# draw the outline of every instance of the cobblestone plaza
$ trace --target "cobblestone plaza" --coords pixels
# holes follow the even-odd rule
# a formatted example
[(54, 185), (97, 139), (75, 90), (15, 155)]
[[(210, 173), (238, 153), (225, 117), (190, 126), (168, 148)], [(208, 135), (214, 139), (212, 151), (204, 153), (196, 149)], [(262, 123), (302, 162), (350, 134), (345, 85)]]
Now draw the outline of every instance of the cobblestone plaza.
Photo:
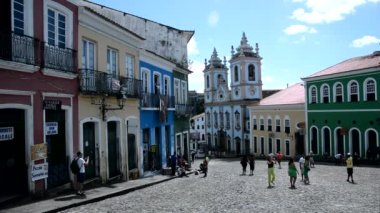
[[(66, 210), (65, 212), (372, 212), (380, 212), (380, 168), (362, 167), (354, 167), (354, 179), (356, 184), (346, 182), (347, 175), (345, 166), (325, 165), (317, 165), (309, 172), (311, 184), (306, 186), (300, 181), (302, 177), (298, 176), (296, 185), (297, 189), (290, 189), (289, 178), (287, 174), (287, 162), (282, 162), (282, 170), (276, 164), (276, 179), (274, 188), (268, 189), (266, 161), (257, 160), (254, 176), (242, 175), (242, 170), (238, 160), (211, 159), (209, 166), (209, 176), (205, 178), (201, 175), (190, 174), (187, 178), (178, 178), (124, 195), (108, 199), (98, 202)], [(196, 161), (194, 165), (199, 165), (200, 161)]]

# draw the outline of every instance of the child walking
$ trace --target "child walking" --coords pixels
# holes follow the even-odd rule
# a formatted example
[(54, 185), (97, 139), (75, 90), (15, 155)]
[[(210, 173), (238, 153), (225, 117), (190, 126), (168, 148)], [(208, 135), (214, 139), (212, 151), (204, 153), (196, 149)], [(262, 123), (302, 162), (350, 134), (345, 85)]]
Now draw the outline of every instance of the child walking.
[(294, 159), (292, 158), (289, 159), (288, 168), (288, 174), (290, 178), (291, 189), (296, 189), (295, 184), (297, 177), (298, 171), (295, 164), (294, 163)]

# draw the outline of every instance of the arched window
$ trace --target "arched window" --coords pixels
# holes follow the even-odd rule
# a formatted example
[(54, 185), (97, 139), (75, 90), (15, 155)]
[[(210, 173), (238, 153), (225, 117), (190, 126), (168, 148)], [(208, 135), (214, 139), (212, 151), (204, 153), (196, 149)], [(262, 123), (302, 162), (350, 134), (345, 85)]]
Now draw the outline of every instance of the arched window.
[(322, 103), (329, 103), (329, 89), (328, 85), (323, 85), (322, 88)]
[(267, 120), (267, 125), (268, 131), (272, 131), (272, 120), (270, 116)]
[(310, 103), (313, 104), (317, 103), (317, 90), (315, 86), (313, 86), (312, 88), (311, 86), (310, 93), (310, 98), (311, 96), (310, 100)]
[(251, 81), (255, 81), (255, 66), (252, 64), (251, 63), (248, 67), (248, 80)]
[(234, 69), (234, 81), (237, 82), (239, 81), (239, 75), (238, 70), (238, 66), (235, 66)]
[(208, 74), (206, 77), (206, 88), (210, 88), (210, 80)]
[(359, 101), (359, 97), (358, 84), (357, 82), (351, 82), (349, 85), (349, 101), (352, 102), (357, 102)]
[(318, 131), (316, 127), (312, 127), (311, 130), (311, 144), (310, 151), (313, 151), (314, 154), (317, 154), (318, 152)]
[(217, 128), (218, 126), (218, 119), (217, 112), (214, 112), (214, 127)]
[(365, 86), (365, 90), (364, 88), (365, 93), (365, 97), (366, 101), (375, 101), (376, 99), (376, 85), (374, 80), (370, 79), (371, 80), (367, 80), (365, 84), (364, 84)]
[(335, 90), (334, 102), (338, 103), (342, 103), (343, 101), (343, 87), (341, 83), (337, 83), (335, 86), (334, 92)]

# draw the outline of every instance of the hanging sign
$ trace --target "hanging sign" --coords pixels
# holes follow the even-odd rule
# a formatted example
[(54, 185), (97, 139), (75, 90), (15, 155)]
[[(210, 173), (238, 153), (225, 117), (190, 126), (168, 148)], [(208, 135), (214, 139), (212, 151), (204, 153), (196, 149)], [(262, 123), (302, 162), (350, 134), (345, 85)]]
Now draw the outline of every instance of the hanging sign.
[(46, 135), (54, 135), (58, 134), (58, 122), (47, 122), (46, 121), (45, 126)]
[(33, 161), (47, 158), (47, 145), (43, 143), (38, 144), (32, 145), (31, 150), (31, 160), (33, 160)]
[(43, 179), (48, 177), (48, 163), (42, 163), (44, 164), (40, 164), (32, 165), (31, 168), (31, 177), (32, 181), (37, 181), (35, 180)]
[(14, 127), (0, 127), (0, 141), (2, 141), (13, 140), (14, 138)]
[(43, 109), (46, 110), (61, 110), (61, 108), (62, 102), (59, 100), (43, 100)]

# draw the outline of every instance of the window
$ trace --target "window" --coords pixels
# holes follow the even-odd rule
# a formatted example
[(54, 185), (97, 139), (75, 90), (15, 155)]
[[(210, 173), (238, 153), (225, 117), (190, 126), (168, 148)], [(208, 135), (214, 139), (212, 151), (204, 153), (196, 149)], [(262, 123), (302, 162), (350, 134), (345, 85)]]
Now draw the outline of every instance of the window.
[(208, 111), (206, 114), (206, 118), (207, 126), (210, 127), (211, 125), (210, 118), (211, 120), (210, 114)]
[(82, 69), (87, 69), (94, 70), (95, 68), (95, 44), (92, 42), (88, 40), (83, 39), (82, 42)]
[(268, 138), (268, 154), (273, 153), (273, 145), (272, 138)]
[(276, 139), (276, 153), (280, 152), (281, 150), (281, 140), (280, 139)]
[(281, 132), (281, 120), (280, 119), (276, 119), (276, 132)]
[(342, 84), (339, 83), (335, 85), (335, 102), (338, 103), (342, 103), (343, 101), (343, 89)]
[(270, 118), (269, 117), (267, 123), (268, 121), (268, 131), (272, 131), (272, 119)]
[(312, 87), (311, 90), (311, 96), (310, 94), (311, 100), (311, 104), (313, 104), (317, 103), (317, 91), (316, 87)]
[(250, 131), (250, 122), (251, 121), (247, 120), (246, 125), (247, 126), (246, 129), (248, 131)]
[(369, 80), (365, 83), (365, 90), (366, 96), (365, 96), (367, 101), (375, 101), (376, 99), (376, 90), (375, 81), (371, 79)]
[(23, 35), (24, 33), (24, 21), (25, 17), (24, 10), (24, 0), (14, 0), (13, 3), (13, 30), (15, 33)]
[(150, 74), (149, 76), (150, 72), (147, 70), (143, 70), (142, 73), (142, 79), (143, 89), (142, 87), (143, 93), (147, 93), (151, 92), (149, 90), (149, 82)]
[(262, 118), (260, 118), (260, 130), (263, 131), (264, 129), (264, 119)]
[(224, 116), (223, 112), (219, 112), (220, 120), (220, 127), (223, 128), (224, 128)]
[(135, 57), (133, 55), (127, 54), (126, 53), (125, 62), (125, 69), (126, 73), (125, 73), (126, 75), (125, 76), (129, 78), (134, 78), (134, 67)]
[(203, 130), (205, 128), (203, 124), (202, 127)]
[(176, 104), (179, 104), (180, 102), (181, 97), (180, 96), (180, 80), (178, 79), (174, 79), (174, 90), (175, 100)]
[(257, 121), (256, 117), (254, 118), (253, 119), (253, 129), (256, 130), (257, 130)]
[(259, 138), (261, 139), (260, 143), (260, 147), (261, 151), (260, 149), (261, 153), (260, 151), (261, 155), (264, 155), (264, 138), (263, 137)]
[(255, 66), (252, 64), (251, 63), (248, 67), (248, 80), (251, 81), (255, 81)]
[(201, 126), (197, 125), (197, 129), (200, 129), (200, 127)]
[(239, 75), (238, 70), (238, 66), (235, 66), (234, 69), (234, 81), (237, 82), (239, 81)]
[(52, 9), (48, 9), (48, 22), (47, 26), (48, 32), (48, 44), (51, 45), (57, 46), (61, 48), (65, 48), (66, 46), (66, 16), (63, 14), (59, 12)]
[(206, 77), (206, 88), (210, 88), (210, 80), (208, 74)]
[(323, 85), (322, 90), (322, 103), (329, 103), (329, 87), (327, 85)]
[(153, 77), (154, 89), (154, 94), (158, 95), (162, 92), (160, 90), (161, 82), (161, 78), (160, 74), (155, 73)]
[(226, 118), (226, 129), (230, 129), (230, 113), (229, 112), (225, 112)]
[(285, 133), (288, 134), (290, 133), (290, 120), (289, 119), (285, 119)]
[(359, 99), (358, 94), (359, 96), (358, 91), (358, 86), (357, 82), (351, 82), (349, 85), (349, 94), (350, 102), (358, 102)]
[(218, 126), (217, 112), (214, 112), (214, 127), (217, 128)]
[(241, 126), (240, 125), (240, 112), (236, 111), (235, 112), (235, 128), (236, 130), (240, 130)]
[(254, 147), (253, 146), (254, 149), (254, 153), (257, 153), (257, 137), (255, 136), (253, 137), (254, 141), (253, 145)]
[(202, 141), (206, 140), (205, 139), (205, 135), (203, 133), (201, 139), (202, 137)]
[(187, 102), (187, 90), (188, 92), (187, 86), (187, 82), (185, 81), (183, 81), (180, 83), (182, 84), (181, 87), (182, 94), (181, 92), (182, 100), (182, 104), (186, 104)]
[(118, 52), (116, 50), (109, 48), (107, 50), (107, 70), (108, 74), (112, 75), (113, 78), (117, 78), (118, 69), (118, 65), (117, 61), (118, 57)]
[(166, 96), (169, 96), (170, 94), (170, 77), (168, 76), (164, 76), (164, 89), (163, 87), (164, 91), (164, 95)]

